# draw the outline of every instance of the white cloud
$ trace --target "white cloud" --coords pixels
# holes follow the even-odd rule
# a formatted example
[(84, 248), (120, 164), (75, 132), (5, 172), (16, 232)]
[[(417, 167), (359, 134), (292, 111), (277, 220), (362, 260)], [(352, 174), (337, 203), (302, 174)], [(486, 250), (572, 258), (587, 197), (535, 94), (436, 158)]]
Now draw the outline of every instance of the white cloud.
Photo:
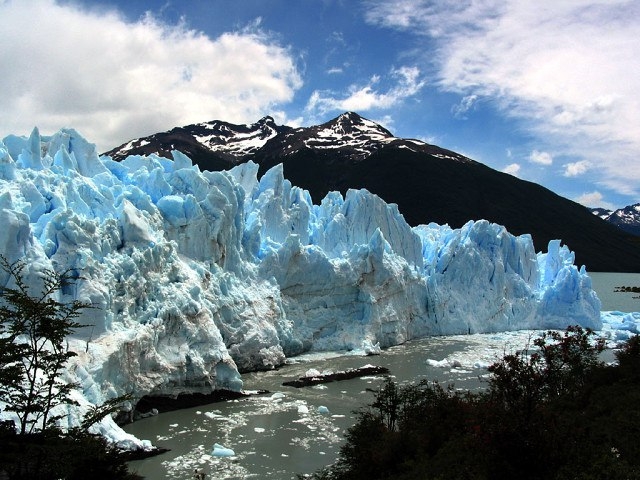
[(384, 128), (391, 131), (393, 129), (395, 121), (391, 115), (383, 115), (382, 117), (376, 118), (370, 120), (380, 125)]
[(241, 31), (224, 33), (217, 38), (211, 38), (184, 25), (167, 25), (150, 16), (133, 23), (129, 22), (116, 12), (84, 10), (72, 3), (58, 3), (54, 0), (0, 1), (0, 24), (2, 35), (0, 46), (0, 64), (4, 66), (0, 79), (0, 137), (10, 133), (28, 134), (36, 124), (43, 133), (55, 131), (64, 126), (76, 127), (101, 150), (118, 145), (129, 139), (180, 125), (219, 118), (239, 122), (254, 121), (280, 104), (290, 102), (302, 82), (291, 52), (258, 29), (258, 23)]
[(514, 163), (507, 165), (503, 170), (503, 172), (517, 177), (520, 171), (521, 167), (518, 163)]
[(373, 75), (365, 85), (351, 85), (346, 95), (339, 96), (334, 92), (321, 91), (317, 90), (313, 92), (305, 108), (307, 112), (318, 112), (321, 116), (332, 111), (368, 111), (374, 109), (388, 109), (393, 107), (408, 98), (416, 94), (425, 86), (425, 82), (421, 79), (420, 70), (415, 67), (405, 66), (391, 71), (389, 77), (393, 83), (386, 91), (380, 91), (378, 85), (381, 81), (381, 76)]
[(424, 136), (426, 135), (420, 135), (415, 138), (428, 144), (435, 145), (442, 143), (440, 138), (434, 135)]
[(590, 169), (591, 165), (587, 160), (583, 160), (571, 163), (564, 164), (565, 170), (563, 174), (566, 177), (573, 177), (581, 175), (585, 173)]
[(536, 164), (545, 166), (549, 166), (553, 163), (553, 159), (552, 155), (547, 152), (539, 151), (534, 149), (529, 156), (529, 161)]
[(611, 210), (615, 210), (617, 208), (608, 202), (604, 201), (603, 195), (598, 191), (591, 192), (585, 193), (574, 200), (577, 201), (576, 202), (588, 207), (593, 208), (599, 207), (604, 208)]
[(640, 2), (625, 0), (576, 0), (572, 1), (540, 0), (533, 2), (517, 0), (485, 0), (466, 2), (455, 0), (369, 0), (365, 17), (370, 23), (411, 32), (424, 40), (423, 50), (430, 53), (424, 61), (435, 68), (440, 88), (464, 95), (477, 95), (491, 100), (506, 114), (528, 122), (527, 126), (558, 153), (582, 158), (599, 171), (602, 181), (611, 186), (622, 182), (637, 195), (640, 178), (640, 163), (636, 160), (640, 145), (640, 82), (636, 81), (640, 72)]
[(460, 102), (452, 107), (452, 112), (456, 118), (462, 118), (462, 119), (466, 118), (465, 114), (471, 109), (473, 108), (478, 98), (478, 96), (474, 94), (470, 95), (464, 96)]

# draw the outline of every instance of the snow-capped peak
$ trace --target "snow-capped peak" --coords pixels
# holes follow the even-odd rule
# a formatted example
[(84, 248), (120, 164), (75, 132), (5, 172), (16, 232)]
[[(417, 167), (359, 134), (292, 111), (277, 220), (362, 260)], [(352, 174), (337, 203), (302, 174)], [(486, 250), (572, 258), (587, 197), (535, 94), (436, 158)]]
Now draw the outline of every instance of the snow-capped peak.
[(394, 138), (392, 134), (386, 129), (380, 125), (370, 120), (364, 118), (354, 112), (347, 112), (342, 114), (337, 118), (319, 126), (322, 130), (318, 133), (330, 131), (338, 135), (355, 136), (366, 136), (372, 140), (381, 140), (389, 138)]
[(601, 208), (597, 208), (591, 209), (592, 213), (613, 224), (625, 231), (634, 235), (640, 235), (640, 203), (636, 203), (613, 211)]
[(384, 147), (392, 146), (399, 149), (425, 153), (435, 157), (456, 161), (471, 161), (463, 156), (418, 140), (397, 138), (391, 132), (374, 121), (366, 119), (354, 112), (346, 112), (331, 120), (316, 126), (295, 128), (277, 125), (272, 117), (266, 116), (254, 123), (238, 125), (218, 120), (175, 128), (170, 131), (131, 141), (105, 154), (116, 160), (121, 160), (132, 154), (148, 154), (155, 153), (170, 159), (172, 150), (179, 150), (193, 158), (200, 159), (213, 156), (226, 162), (225, 166), (231, 166), (251, 159), (285, 157), (305, 149), (334, 153), (350, 161), (360, 161)]
[(236, 125), (225, 122), (215, 121), (198, 124), (197, 127), (202, 127), (193, 132), (194, 138), (201, 144), (210, 150), (223, 152), (242, 157), (254, 153), (263, 146), (270, 139), (276, 136), (280, 132), (273, 118), (269, 116), (265, 116), (257, 122), (252, 124)]
[(382, 146), (392, 141), (396, 138), (387, 130), (375, 122), (368, 120), (353, 112), (346, 112), (334, 119), (321, 125), (295, 130), (299, 134), (302, 145), (297, 142), (291, 142), (288, 153), (292, 153), (302, 146), (316, 150), (345, 150), (354, 159), (360, 159), (369, 155)]
[(609, 220), (615, 223), (620, 224), (633, 225), (637, 226), (640, 225), (640, 203), (621, 208), (615, 211), (610, 215)]

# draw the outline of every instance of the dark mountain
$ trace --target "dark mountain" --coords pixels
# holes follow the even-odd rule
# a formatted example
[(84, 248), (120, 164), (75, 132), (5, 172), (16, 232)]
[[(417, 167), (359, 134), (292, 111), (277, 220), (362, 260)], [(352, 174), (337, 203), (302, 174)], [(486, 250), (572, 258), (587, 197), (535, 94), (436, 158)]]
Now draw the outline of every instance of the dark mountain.
[(616, 226), (626, 232), (636, 236), (640, 236), (640, 203), (639, 203), (612, 211), (606, 209), (600, 208), (591, 209), (591, 212), (606, 221)]
[(152, 153), (172, 159), (171, 150), (178, 150), (190, 157), (203, 170), (223, 170), (248, 160), (264, 145), (266, 141), (280, 134), (285, 134), (290, 131), (291, 127), (276, 125), (272, 117), (266, 116), (254, 124), (244, 125), (236, 125), (221, 121), (214, 121), (174, 128), (168, 131), (133, 140), (106, 153), (115, 160), (121, 160), (130, 155), (148, 155)]
[(589, 208), (592, 214), (593, 214), (604, 220), (608, 220), (606, 219), (613, 213), (611, 210), (604, 208), (599, 207), (597, 208)]
[(410, 225), (434, 222), (458, 228), (469, 220), (484, 219), (503, 225), (513, 234), (531, 233), (537, 251), (546, 250), (549, 240), (559, 238), (576, 253), (576, 264), (585, 264), (590, 271), (617, 271), (640, 272), (640, 239), (629, 235), (593, 214), (585, 207), (555, 194), (544, 187), (497, 171), (454, 152), (416, 140), (396, 138), (380, 125), (349, 112), (321, 125), (299, 128), (277, 126), (269, 116), (252, 125), (236, 125), (217, 121), (178, 128), (130, 142), (107, 153), (117, 160), (131, 154), (156, 153), (170, 158), (172, 149), (181, 150), (203, 169), (213, 170), (222, 169), (250, 160), (260, 165), (260, 175), (276, 164), (282, 163), (285, 175), (293, 184), (308, 189), (316, 203), (329, 191), (338, 190), (344, 193), (350, 188), (365, 188), (391, 203), (396, 203)]

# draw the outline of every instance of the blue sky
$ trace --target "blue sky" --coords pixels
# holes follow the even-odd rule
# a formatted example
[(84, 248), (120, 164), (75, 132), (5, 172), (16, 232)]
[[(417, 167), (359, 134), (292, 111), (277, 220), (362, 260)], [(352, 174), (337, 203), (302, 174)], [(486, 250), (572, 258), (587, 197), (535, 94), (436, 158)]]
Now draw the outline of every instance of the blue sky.
[(397, 136), (417, 138), (463, 153), (496, 169), (541, 184), (559, 194), (589, 206), (622, 207), (640, 200), (640, 2), (619, 0), (437, 0), (73, 0), (0, 0), (0, 27), (4, 35), (0, 47), (0, 112), (0, 137), (13, 133), (26, 136), (36, 124), (44, 135), (66, 126), (74, 127), (103, 151), (132, 139), (181, 125), (218, 119), (247, 124), (269, 114), (282, 124), (302, 126), (324, 122), (349, 109), (382, 124)]

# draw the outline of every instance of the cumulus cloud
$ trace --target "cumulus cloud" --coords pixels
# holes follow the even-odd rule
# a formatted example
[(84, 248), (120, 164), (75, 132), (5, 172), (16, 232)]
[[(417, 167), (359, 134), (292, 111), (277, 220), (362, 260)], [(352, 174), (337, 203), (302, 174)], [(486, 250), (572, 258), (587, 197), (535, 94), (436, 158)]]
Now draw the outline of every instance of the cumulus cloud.
[(599, 207), (604, 208), (611, 210), (618, 208), (609, 203), (604, 201), (603, 195), (598, 191), (591, 192), (585, 193), (575, 199), (576, 202), (588, 207), (595, 208)]
[(365, 85), (351, 85), (343, 96), (335, 92), (315, 90), (311, 95), (305, 108), (307, 112), (323, 114), (334, 111), (369, 111), (373, 109), (390, 109), (406, 99), (416, 94), (425, 86), (425, 82), (421, 77), (420, 70), (416, 67), (404, 66), (397, 69), (392, 69), (389, 75), (392, 85), (385, 90), (381, 91), (380, 86), (382, 79), (379, 75), (373, 75)]
[(395, 122), (394, 118), (390, 115), (383, 115), (382, 117), (370, 119), (374, 122), (382, 126), (388, 130), (392, 130), (394, 126)]
[(507, 165), (503, 170), (503, 172), (517, 177), (520, 171), (521, 167), (518, 163), (514, 163)]
[(581, 160), (573, 163), (568, 163), (564, 165), (565, 169), (563, 175), (567, 177), (573, 177), (582, 175), (588, 171), (591, 166), (589, 162), (585, 160)]
[(3, 37), (0, 43), (0, 63), (3, 67), (0, 83), (0, 137), (10, 133), (28, 134), (35, 124), (44, 132), (53, 132), (64, 126), (76, 127), (102, 150), (115, 146), (129, 139), (180, 125), (219, 118), (239, 122), (253, 121), (281, 104), (290, 102), (302, 83), (292, 52), (259, 30), (259, 25), (211, 38), (182, 24), (168, 25), (149, 15), (135, 22), (130, 22), (114, 11), (87, 10), (68, 2), (59, 3), (54, 0), (0, 1), (0, 25)]
[(552, 165), (553, 161), (552, 155), (547, 152), (535, 150), (533, 150), (529, 157), (529, 162), (536, 164), (546, 166)]
[(410, 32), (424, 41), (424, 49), (430, 56), (423, 61), (436, 69), (436, 79), (442, 89), (468, 96), (477, 95), (489, 99), (507, 114), (525, 122), (528, 129), (560, 153), (583, 158), (599, 171), (603, 183), (611, 189), (622, 182), (637, 193), (640, 176), (640, 163), (636, 160), (640, 145), (640, 82), (634, 81), (640, 74), (640, 7), (640, 3), (626, 0), (581, 0), (566, 2), (547, 0), (528, 2), (517, 0), (484, 0), (471, 2), (416, 0), (368, 0), (365, 17), (369, 23)]

